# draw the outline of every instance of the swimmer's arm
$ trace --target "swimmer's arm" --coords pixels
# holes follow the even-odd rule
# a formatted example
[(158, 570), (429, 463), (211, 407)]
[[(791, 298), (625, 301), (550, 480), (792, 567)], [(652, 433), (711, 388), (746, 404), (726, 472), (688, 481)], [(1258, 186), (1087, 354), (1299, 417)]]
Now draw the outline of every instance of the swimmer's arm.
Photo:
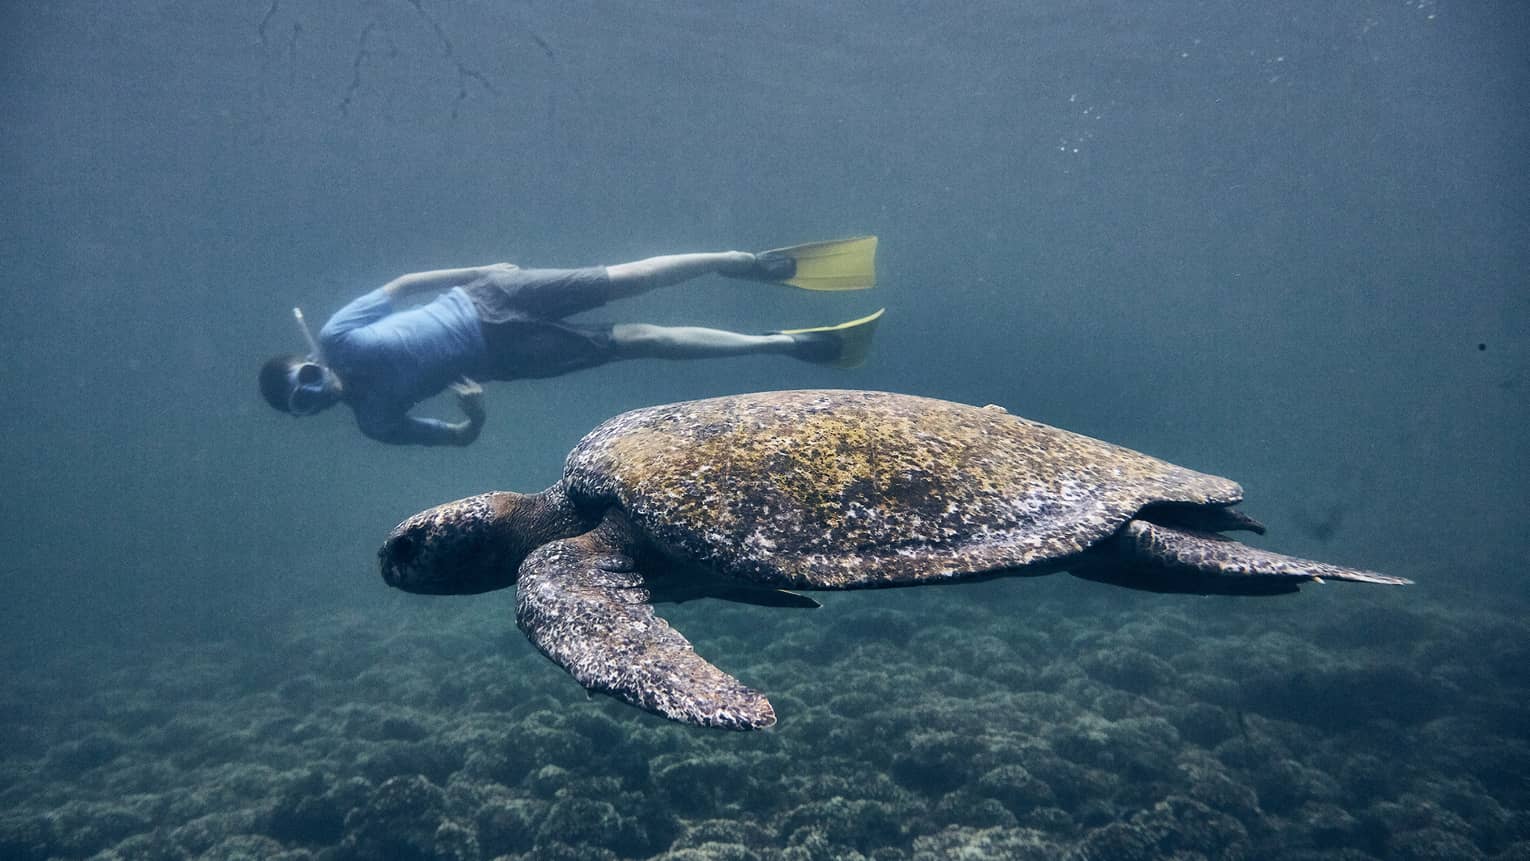
[(475, 421), (471, 418), (457, 422), (449, 422), (432, 418), (406, 416), (386, 428), (364, 428), (363, 432), (373, 439), (394, 445), (451, 446), (468, 446), (477, 439), (483, 423), (482, 419)]
[(458, 422), (448, 422), (435, 419), (409, 416), (399, 430), (398, 437), (389, 442), (435, 446), (468, 446), (477, 439), (482, 426), (482, 421), (474, 423), (471, 419)]
[(464, 377), (461, 382), (451, 384), (460, 408), (466, 416), (464, 421), (450, 422), (437, 419), (417, 417), (406, 414), (388, 422), (361, 422), (361, 428), (364, 434), (379, 441), (395, 445), (454, 446), (466, 446), (476, 441), (486, 420), (486, 412), (483, 406), (481, 386)]
[(482, 266), (436, 270), (406, 274), (398, 277), (387, 283), (383, 288), (390, 300), (396, 300), (422, 293), (446, 290), (467, 284), (506, 268), (513, 268), (512, 264), (501, 263)]
[(445, 422), (440, 419), (422, 419), (417, 416), (405, 416), (389, 428), (372, 428), (360, 432), (376, 440), (394, 445), (470, 445), (477, 436), (477, 432), (482, 425), (475, 425), (471, 422)]

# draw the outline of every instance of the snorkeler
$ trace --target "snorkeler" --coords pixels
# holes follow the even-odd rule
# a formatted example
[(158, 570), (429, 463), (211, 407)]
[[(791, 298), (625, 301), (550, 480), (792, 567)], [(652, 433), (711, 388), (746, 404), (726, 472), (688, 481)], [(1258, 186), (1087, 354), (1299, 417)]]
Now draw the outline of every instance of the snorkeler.
[[(499, 380), (551, 377), (623, 359), (644, 358), (688, 359), (778, 353), (809, 362), (849, 367), (864, 361), (880, 311), (839, 325), (752, 335), (710, 328), (565, 322), (564, 317), (614, 301), (708, 274), (786, 284), (812, 290), (860, 290), (874, 285), (875, 236), (797, 246), (757, 254), (733, 251), (660, 256), (623, 264), (575, 269), (523, 269), (508, 263), (406, 274), (352, 301), (328, 320), (314, 340), (297, 308), (293, 310), (310, 348), (309, 355), (285, 354), (270, 358), (260, 370), (260, 393), (273, 408), (297, 417), (316, 414), (342, 401), (352, 408), (362, 434), (385, 443), (466, 446), (477, 438), (486, 418), (481, 388), (472, 378)], [(451, 387), (466, 420), (453, 422), (409, 415), (414, 405)], [(427, 304), (397, 308), (398, 301), (433, 291), (445, 291)]]

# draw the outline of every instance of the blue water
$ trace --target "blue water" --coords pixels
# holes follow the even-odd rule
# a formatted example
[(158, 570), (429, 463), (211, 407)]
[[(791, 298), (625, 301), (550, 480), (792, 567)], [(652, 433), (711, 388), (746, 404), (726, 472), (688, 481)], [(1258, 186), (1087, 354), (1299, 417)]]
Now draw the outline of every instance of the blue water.
[[(1514, 2), (838, 4), (255, 2), (7, 5), (0, 13), (0, 241), (4, 512), (0, 520), (0, 857), (433, 857), (938, 858), (964, 848), (980, 857), (1525, 857), (1530, 851), (1530, 752), (1524, 739), (1530, 399), (1529, 7)], [(422, 507), (489, 488), (538, 489), (556, 479), (567, 448), (599, 420), (634, 406), (748, 390), (823, 386), (885, 389), (990, 404), (1241, 481), (1271, 547), (1414, 578), (1407, 590), (1330, 586), (1270, 601), (1147, 596), (1061, 578), (834, 597), (811, 614), (693, 603), (666, 613), (710, 659), (772, 695), (783, 723), (764, 737), (694, 732), (584, 694), (513, 629), (511, 595), (440, 601), (392, 593), (376, 577), (374, 551), (391, 524)], [(562, 378), (490, 385), (487, 429), (469, 450), (392, 449), (363, 439), (341, 410), (299, 422), (260, 401), (254, 375), (267, 354), (302, 348), (288, 309), (300, 304), (315, 321), (398, 273), (494, 262), (570, 267), (686, 250), (757, 249), (863, 232), (881, 236), (878, 289), (832, 296), (710, 278), (604, 308), (592, 318), (764, 330), (833, 323), (887, 306), (871, 363), (850, 372), (770, 358), (619, 364)]]

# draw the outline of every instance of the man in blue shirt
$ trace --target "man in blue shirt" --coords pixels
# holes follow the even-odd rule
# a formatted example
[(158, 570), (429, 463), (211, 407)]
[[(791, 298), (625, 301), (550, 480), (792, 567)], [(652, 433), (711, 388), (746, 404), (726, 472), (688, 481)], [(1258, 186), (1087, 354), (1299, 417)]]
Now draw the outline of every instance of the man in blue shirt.
[[(275, 409), (297, 416), (313, 415), (343, 401), (353, 410), (360, 430), (368, 437), (391, 444), (468, 445), (476, 439), (485, 420), (481, 389), (472, 378), (502, 380), (549, 377), (626, 358), (681, 359), (775, 353), (819, 363), (844, 362), (844, 327), (750, 335), (709, 328), (565, 322), (564, 317), (623, 298), (707, 274), (766, 281), (788, 281), (798, 264), (790, 255), (729, 251), (661, 256), (623, 264), (575, 269), (521, 269), (509, 263), (407, 274), (348, 303), (322, 327), (314, 355), (283, 354), (270, 359), (260, 371), (260, 392)], [(466, 420), (450, 422), (410, 415), (411, 407), (449, 387), (453, 389)], [(397, 303), (411, 296), (444, 290), (429, 303), (401, 308)], [(868, 338), (877, 314), (855, 323)]]

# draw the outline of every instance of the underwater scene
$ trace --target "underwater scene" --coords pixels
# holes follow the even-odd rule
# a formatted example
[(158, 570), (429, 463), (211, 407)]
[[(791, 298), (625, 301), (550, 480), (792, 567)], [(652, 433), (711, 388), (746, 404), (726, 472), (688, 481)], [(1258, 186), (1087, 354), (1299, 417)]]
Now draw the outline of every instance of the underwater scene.
[(422, 0), (58, 2), (0, 10), (0, 276), (5, 284), (0, 602), (0, 861), (356, 861), (1136, 859), (1530, 859), (1530, 52), (1530, 4), (1415, 0), (1317, 2), (482, 2)]

